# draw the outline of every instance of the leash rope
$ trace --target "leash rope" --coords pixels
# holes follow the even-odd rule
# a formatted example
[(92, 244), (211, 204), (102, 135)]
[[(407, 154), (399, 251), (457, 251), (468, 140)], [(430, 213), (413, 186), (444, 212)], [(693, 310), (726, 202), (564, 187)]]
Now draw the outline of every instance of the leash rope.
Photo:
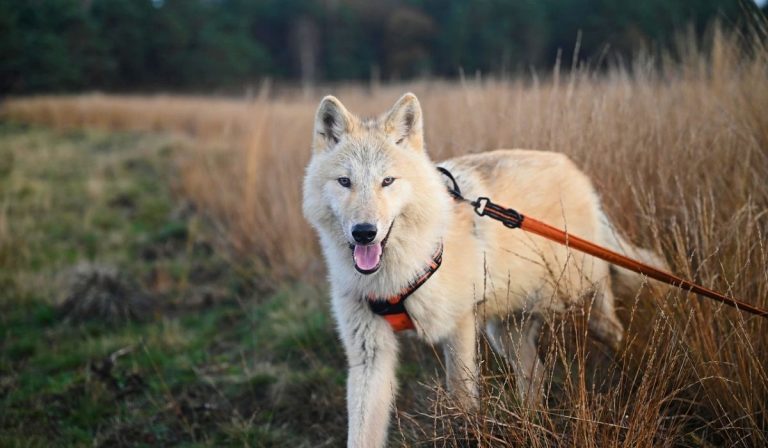
[(478, 216), (485, 216), (501, 222), (505, 226), (512, 229), (519, 228), (604, 260), (621, 267), (649, 277), (654, 279), (714, 300), (735, 308), (761, 317), (768, 318), (768, 310), (761, 308), (725, 295), (697, 284), (668, 272), (623, 255), (520, 213), (513, 209), (504, 207), (494, 203), (488, 197), (481, 197), (474, 201), (469, 200), (463, 197), (457, 181), (449, 171), (442, 167), (436, 167), (440, 172), (450, 179), (453, 185), (448, 191), (456, 200), (470, 204)]

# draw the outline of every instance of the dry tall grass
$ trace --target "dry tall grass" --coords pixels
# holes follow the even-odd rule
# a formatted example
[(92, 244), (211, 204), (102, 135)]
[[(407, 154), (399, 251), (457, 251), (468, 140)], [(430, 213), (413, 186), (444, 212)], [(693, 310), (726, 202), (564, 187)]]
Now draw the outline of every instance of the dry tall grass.
[[(558, 70), (544, 80), (432, 82), (378, 88), (340, 87), (332, 91), (354, 111), (371, 114), (385, 110), (406, 89), (415, 91), (424, 106), (428, 149), (434, 159), (500, 147), (538, 148), (567, 153), (592, 176), (611, 216), (635, 242), (660, 249), (678, 274), (768, 308), (768, 50), (757, 39), (744, 46), (736, 37), (714, 32), (704, 50), (688, 41), (675, 57), (639, 57), (628, 67), (617, 67), (603, 74), (579, 67), (562, 76)], [(504, 366), (486, 370), (486, 407), (480, 414), (456, 420), (449, 401), (439, 392), (433, 402), (420, 404), (434, 419), (398, 412), (398, 427), (411, 437), (453, 445), (444, 437), (478, 439), (482, 446), (574, 444), (580, 446), (716, 445), (765, 446), (768, 442), (768, 322), (678, 292), (667, 297), (627, 297), (622, 303), (628, 343), (616, 356), (587, 355), (588, 342), (575, 314), (550, 325), (548, 358), (556, 391), (546, 406), (527, 412), (513, 402)], [(180, 182), (183, 193), (209, 213), (242, 259), (254, 260), (256, 273), (267, 282), (296, 279), (316, 281), (323, 269), (315, 238), (300, 214), (301, 180), (309, 154), (312, 119), (318, 99), (261, 96), (250, 101), (228, 100), (96, 96), (22, 99), (6, 103), (3, 115), (58, 127), (99, 126), (112, 129), (179, 130), (208, 142), (182, 160)]]

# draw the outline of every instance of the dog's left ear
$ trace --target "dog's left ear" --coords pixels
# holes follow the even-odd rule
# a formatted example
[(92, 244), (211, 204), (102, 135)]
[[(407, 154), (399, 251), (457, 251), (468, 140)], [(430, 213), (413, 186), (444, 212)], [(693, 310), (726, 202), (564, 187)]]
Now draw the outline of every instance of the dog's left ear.
[(392, 136), (398, 145), (410, 148), (419, 151), (424, 151), (423, 123), (421, 106), (417, 98), (414, 94), (409, 92), (403, 95), (395, 104), (392, 109), (388, 112), (384, 121), (385, 131)]

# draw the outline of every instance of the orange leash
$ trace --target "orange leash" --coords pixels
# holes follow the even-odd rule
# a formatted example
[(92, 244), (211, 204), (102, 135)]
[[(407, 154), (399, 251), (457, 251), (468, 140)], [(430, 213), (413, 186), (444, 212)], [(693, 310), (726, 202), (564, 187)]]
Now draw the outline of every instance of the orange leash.
[(488, 198), (482, 197), (474, 201), (469, 201), (462, 196), (457, 183), (450, 172), (441, 167), (437, 169), (453, 181), (454, 187), (448, 191), (455, 199), (467, 202), (474, 206), (475, 212), (481, 216), (486, 216), (499, 221), (509, 228), (519, 228), (604, 260), (624, 268), (657, 280), (720, 302), (740, 310), (763, 317), (768, 318), (768, 310), (763, 309), (717, 292), (670, 273), (625, 256), (532, 218), (523, 215), (512, 209), (505, 208), (491, 202)]

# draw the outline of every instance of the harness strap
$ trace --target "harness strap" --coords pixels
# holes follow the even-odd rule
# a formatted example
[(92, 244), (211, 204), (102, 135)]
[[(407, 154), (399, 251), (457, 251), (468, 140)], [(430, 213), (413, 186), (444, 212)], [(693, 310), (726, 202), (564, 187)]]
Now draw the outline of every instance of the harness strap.
[(405, 307), (405, 300), (427, 281), (439, 268), (442, 262), (443, 248), (443, 243), (441, 241), (426, 269), (397, 294), (384, 298), (380, 298), (370, 295), (366, 298), (373, 313), (381, 316), (388, 321), (395, 332), (416, 328)]

